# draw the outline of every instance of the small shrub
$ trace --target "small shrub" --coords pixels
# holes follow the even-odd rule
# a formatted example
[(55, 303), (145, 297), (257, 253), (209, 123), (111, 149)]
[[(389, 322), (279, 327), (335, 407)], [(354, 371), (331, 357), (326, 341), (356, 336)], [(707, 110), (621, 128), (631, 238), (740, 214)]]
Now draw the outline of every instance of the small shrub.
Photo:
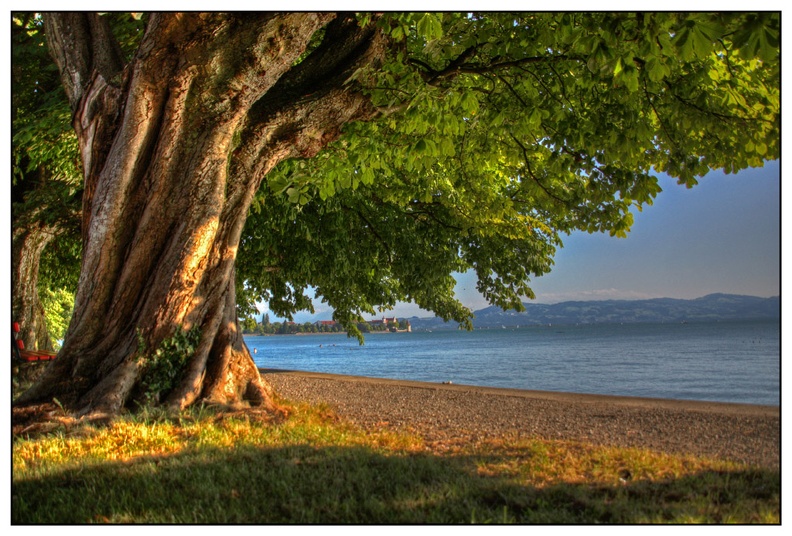
[[(200, 339), (200, 328), (197, 326), (188, 331), (179, 328), (173, 336), (162, 341), (158, 348), (148, 355), (141, 382), (144, 389), (144, 399), (146, 403), (156, 403), (173, 389), (184, 368), (194, 353)], [(139, 338), (141, 350), (146, 346)]]

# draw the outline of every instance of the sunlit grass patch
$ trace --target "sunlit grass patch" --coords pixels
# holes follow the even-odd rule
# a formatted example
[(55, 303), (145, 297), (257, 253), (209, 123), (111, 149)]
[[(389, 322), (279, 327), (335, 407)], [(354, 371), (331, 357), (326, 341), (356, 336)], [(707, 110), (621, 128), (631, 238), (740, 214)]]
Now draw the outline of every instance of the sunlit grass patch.
[(33, 438), (16, 437), (13, 447), (12, 521), (20, 523), (572, 523), (778, 523), (780, 512), (780, 473), (731, 463), (631, 449), (592, 446), (578, 443), (518, 438), (503, 438), (436, 450), (416, 435), (383, 429), (362, 429), (338, 418), (328, 407), (286, 403), (287, 418), (277, 418), (252, 412), (229, 413), (200, 408), (176, 415), (147, 411), (121, 418), (105, 427), (85, 425), (62, 429)]
[(595, 446), (573, 442), (521, 439), (492, 441), (469, 453), (478, 474), (498, 483), (498, 495), (510, 512), (521, 511), (520, 522), (546, 523), (779, 523), (780, 479), (778, 472), (746, 467), (740, 464), (691, 456), (672, 455), (640, 449)]
[(541, 486), (557, 482), (617, 485), (639, 480), (656, 480), (676, 477), (716, 465), (720, 467), (736, 467), (735, 465), (691, 456), (673, 455), (649, 451), (645, 449), (595, 446), (576, 442), (563, 441), (529, 440), (522, 439), (493, 443), (481, 447), (481, 452), (491, 452), (491, 458), (483, 457), (478, 467), (479, 474), (491, 474), (499, 476), (510, 475), (516, 478), (528, 480), (532, 485)]

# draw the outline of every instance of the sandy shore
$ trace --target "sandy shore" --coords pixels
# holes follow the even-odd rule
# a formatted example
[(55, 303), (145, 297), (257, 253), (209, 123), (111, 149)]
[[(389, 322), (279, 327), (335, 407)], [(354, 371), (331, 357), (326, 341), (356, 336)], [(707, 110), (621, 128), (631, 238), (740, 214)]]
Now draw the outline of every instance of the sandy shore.
[(262, 375), (283, 396), (288, 399), (327, 403), (341, 415), (362, 426), (387, 426), (414, 430), (431, 441), (478, 441), (507, 434), (548, 439), (582, 441), (595, 444), (646, 448), (661, 452), (686, 453), (738, 461), (774, 468), (780, 467), (780, 407), (578, 394), (440, 384), (268, 369), (261, 369)]

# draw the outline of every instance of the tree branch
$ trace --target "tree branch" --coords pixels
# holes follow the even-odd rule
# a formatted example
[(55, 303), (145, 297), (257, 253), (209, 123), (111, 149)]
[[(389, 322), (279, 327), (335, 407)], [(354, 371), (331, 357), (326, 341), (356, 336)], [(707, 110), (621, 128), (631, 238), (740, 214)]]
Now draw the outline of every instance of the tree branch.
[(287, 71), (273, 87), (251, 107), (239, 144), (235, 152), (234, 167), (241, 172), (263, 175), (278, 161), (290, 157), (311, 157), (340, 135), (341, 129), (347, 122), (372, 118), (377, 112), (362, 91), (360, 85), (349, 79), (358, 69), (369, 66), (376, 67), (385, 55), (390, 39), (373, 24), (360, 28), (353, 14), (338, 17), (327, 25), (323, 42), (300, 63)]
[(393, 263), (391, 248), (385, 241), (377, 231), (374, 226), (364, 214), (360, 210), (352, 209), (346, 205), (341, 204), (344, 209), (352, 212), (360, 218), (365, 224), (367, 228), (382, 246), (388, 258), (388, 263), (391, 264)]
[(108, 82), (124, 69), (123, 54), (117, 41), (112, 34), (106, 18), (94, 13), (78, 12), (44, 14), (44, 20), (47, 43), (51, 54), (61, 73), (61, 79), (73, 112), (77, 109), (84, 94), (91, 83), (94, 70)]
[(511, 132), (510, 135), (515, 142), (520, 148), (522, 150), (524, 162), (527, 170), (530, 177), (545, 193), (547, 195), (554, 200), (562, 204), (567, 205), (568, 203), (551, 192), (542, 183), (533, 173), (527, 153), (527, 149)]
[(657, 119), (663, 131), (666, 135), (668, 139), (671, 144), (678, 148), (676, 141), (668, 130), (664, 121), (656, 107), (646, 85), (646, 81), (645, 78), (643, 82), (645, 96)]
[(414, 218), (421, 215), (425, 215), (444, 228), (462, 232), (462, 227), (451, 225), (441, 220), (433, 211), (429, 209), (432, 205), (415, 201), (417, 202), (412, 203), (416, 206), (424, 207), (424, 210), (403, 210), (402, 212), (406, 215)]
[(502, 61), (489, 64), (485, 64), (461, 63), (457, 64), (454, 62), (444, 69), (433, 73), (428, 83), (434, 83), (441, 79), (456, 76), (463, 73), (470, 74), (483, 74), (513, 67), (519, 67), (525, 65), (545, 63), (553, 63), (566, 60), (577, 61), (584, 61), (584, 57), (561, 54), (563, 55), (529, 57), (515, 60)]

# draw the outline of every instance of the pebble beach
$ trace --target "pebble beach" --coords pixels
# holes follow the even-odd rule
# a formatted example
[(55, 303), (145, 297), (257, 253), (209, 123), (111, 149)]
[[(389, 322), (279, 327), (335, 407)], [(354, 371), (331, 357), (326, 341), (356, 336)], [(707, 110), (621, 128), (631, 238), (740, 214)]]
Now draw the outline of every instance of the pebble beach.
[(770, 406), (593, 395), (442, 384), (260, 368), (263, 377), (281, 397), (292, 400), (327, 404), (341, 417), (363, 427), (384, 427), (414, 431), (430, 442), (475, 442), (506, 436), (583, 442), (598, 445), (643, 448), (661, 452), (697, 455), (740, 462), (773, 469), (780, 467), (780, 407)]

